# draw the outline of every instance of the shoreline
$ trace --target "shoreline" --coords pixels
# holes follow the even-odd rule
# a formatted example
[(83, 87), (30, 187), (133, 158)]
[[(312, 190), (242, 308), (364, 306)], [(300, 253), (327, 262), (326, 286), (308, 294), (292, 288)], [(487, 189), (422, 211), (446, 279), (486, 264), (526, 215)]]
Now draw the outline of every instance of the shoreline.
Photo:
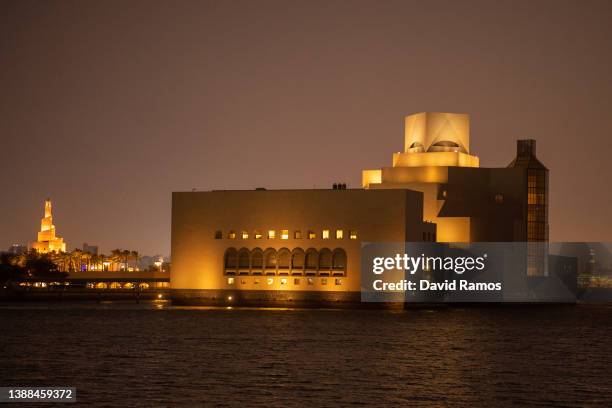
[(506, 301), (470, 302), (419, 301), (409, 302), (362, 302), (359, 292), (344, 293), (326, 297), (317, 292), (296, 294), (290, 297), (285, 294), (273, 296), (268, 293), (252, 291), (251, 293), (231, 291), (178, 290), (176, 289), (161, 288), (141, 291), (114, 289), (99, 290), (91, 289), (30, 289), (18, 290), (0, 289), (0, 302), (10, 303), (73, 302), (96, 303), (111, 301), (122, 301), (138, 303), (152, 301), (168, 301), (174, 306), (194, 306), (228, 308), (287, 308), (310, 309), (381, 309), (394, 310), (422, 308), (467, 307), (473, 308), (500, 307), (538, 307), (556, 305), (601, 305), (612, 304), (612, 288), (588, 288), (580, 291), (574, 302), (562, 301)]

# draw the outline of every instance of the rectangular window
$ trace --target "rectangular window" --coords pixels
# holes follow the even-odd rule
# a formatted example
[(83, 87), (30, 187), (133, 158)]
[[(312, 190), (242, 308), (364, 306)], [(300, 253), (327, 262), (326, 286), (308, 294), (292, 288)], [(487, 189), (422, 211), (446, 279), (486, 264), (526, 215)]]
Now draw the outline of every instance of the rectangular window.
[(254, 238), (256, 239), (260, 239), (262, 238), (262, 234), (258, 231), (255, 231), (254, 234)]
[(356, 240), (357, 238), (357, 231), (353, 230), (350, 230), (349, 233), (349, 238), (352, 240)]
[(321, 278), (321, 284), (323, 285), (327, 285), (327, 278)]
[(313, 278), (309, 278), (307, 279), (308, 285), (313, 285), (314, 283), (314, 282)]
[(294, 230), (294, 239), (302, 239), (302, 235), (300, 230), (296, 230), (295, 232)]
[(342, 280), (340, 279), (335, 279), (335, 285), (339, 286), (340, 285), (342, 284)]
[(322, 239), (329, 239), (330, 237), (330, 230), (328, 229), (324, 229), (322, 232)]
[(339, 229), (337, 229), (335, 235), (337, 240), (338, 239), (343, 239), (343, 230)]
[(294, 281), (294, 285), (298, 285), (300, 284), (300, 280), (299, 278), (295, 278)]
[(228, 234), (228, 239), (235, 239), (236, 237), (236, 233), (234, 231), (230, 231)]
[(233, 285), (235, 281), (235, 278), (231, 277), (229, 278), (227, 278), (227, 283), (231, 285)]
[(537, 203), (536, 194), (534, 193), (529, 193), (528, 196), (528, 204), (535, 204)]
[(283, 240), (287, 240), (289, 236), (289, 231), (287, 230), (281, 230), (281, 239)]
[(309, 231), (308, 234), (308, 239), (316, 239), (316, 233), (313, 231)]
[(268, 239), (274, 239), (276, 235), (276, 231), (274, 230), (269, 230), (268, 233)]
[(222, 239), (222, 231), (220, 230), (219, 230), (215, 231), (215, 233), (214, 238), (217, 239)]
[(249, 237), (249, 235), (247, 231), (242, 231), (242, 235), (241, 233), (242, 239), (248, 239)]

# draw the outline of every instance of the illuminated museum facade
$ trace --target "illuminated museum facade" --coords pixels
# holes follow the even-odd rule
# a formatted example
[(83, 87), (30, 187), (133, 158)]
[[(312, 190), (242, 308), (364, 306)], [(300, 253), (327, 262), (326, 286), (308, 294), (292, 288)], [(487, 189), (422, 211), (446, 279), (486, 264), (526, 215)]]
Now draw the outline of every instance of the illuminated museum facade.
[[(418, 113), (405, 118), (405, 152), (394, 153), (391, 167), (363, 171), (363, 189), (345, 189), (341, 184), (328, 189), (174, 192), (172, 200), (172, 261), (171, 286), (175, 303), (232, 304), (291, 303), (297, 305), (303, 303), (360, 302), (360, 244), (367, 242), (474, 242), (548, 241), (548, 171), (535, 157), (535, 140), (519, 140), (516, 158), (505, 168), (481, 168), (477, 157), (469, 152), (469, 116), (461, 114), (439, 113)], [(542, 254), (535, 254), (527, 272), (536, 276), (542, 269)]]

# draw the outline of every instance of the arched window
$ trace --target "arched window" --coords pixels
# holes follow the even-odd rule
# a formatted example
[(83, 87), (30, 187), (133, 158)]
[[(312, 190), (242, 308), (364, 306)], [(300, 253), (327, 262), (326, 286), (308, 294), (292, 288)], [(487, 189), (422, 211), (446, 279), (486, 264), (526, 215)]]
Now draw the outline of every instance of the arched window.
[(278, 252), (278, 268), (281, 269), (288, 270), (290, 267), (291, 259), (291, 255), (290, 251), (286, 248), (281, 248)]
[(318, 266), (318, 254), (316, 250), (311, 248), (306, 251), (305, 258), (305, 268), (308, 270), (316, 270)]
[(332, 268), (334, 275), (344, 275), (346, 270), (347, 258), (345, 250), (340, 248), (336, 248), (333, 252), (332, 257)]
[(249, 274), (250, 264), (251, 262), (249, 250), (245, 248), (241, 248), (238, 252), (238, 274), (241, 275), (247, 275)]
[(441, 140), (443, 141), (438, 141), (430, 146), (428, 149), (428, 152), (456, 152), (460, 151), (465, 153), (465, 149), (464, 149), (455, 142), (446, 140)]
[(301, 274), (303, 269), (304, 269), (304, 262), (305, 254), (302, 248), (295, 248), (292, 252), (291, 267), (293, 271), (297, 274)]
[(260, 248), (256, 248), (251, 251), (251, 270), (253, 274), (258, 275), (262, 274), (263, 264), (263, 252)]
[(275, 273), (277, 266), (277, 251), (271, 248), (268, 248), (264, 253), (264, 269), (266, 270), (266, 274), (275, 274)]
[(331, 269), (332, 263), (332, 251), (327, 248), (323, 248), (319, 253), (319, 270), (329, 271)]
[(237, 266), (238, 260), (238, 254), (236, 249), (232, 247), (227, 249), (224, 256), (224, 260), (225, 272), (233, 274), (236, 270), (238, 265)]
[(238, 267), (241, 273), (242, 272), (246, 272), (248, 275), (248, 271), (250, 267), (250, 257), (249, 250), (245, 248), (241, 248), (238, 254)]

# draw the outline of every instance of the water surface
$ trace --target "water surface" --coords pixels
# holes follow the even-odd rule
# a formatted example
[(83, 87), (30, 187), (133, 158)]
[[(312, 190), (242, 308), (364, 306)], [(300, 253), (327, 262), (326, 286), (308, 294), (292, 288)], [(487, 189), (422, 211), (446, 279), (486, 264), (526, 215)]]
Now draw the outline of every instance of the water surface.
[(0, 348), (2, 355), (0, 386), (76, 386), (78, 402), (93, 406), (335, 406), (369, 405), (380, 406), (500, 406), (517, 404), (535, 406), (609, 406), (612, 396), (612, 306), (563, 306), (468, 308), (398, 311), (294, 310), (174, 308), (163, 302), (136, 304), (125, 303), (39, 304), (0, 304)]

